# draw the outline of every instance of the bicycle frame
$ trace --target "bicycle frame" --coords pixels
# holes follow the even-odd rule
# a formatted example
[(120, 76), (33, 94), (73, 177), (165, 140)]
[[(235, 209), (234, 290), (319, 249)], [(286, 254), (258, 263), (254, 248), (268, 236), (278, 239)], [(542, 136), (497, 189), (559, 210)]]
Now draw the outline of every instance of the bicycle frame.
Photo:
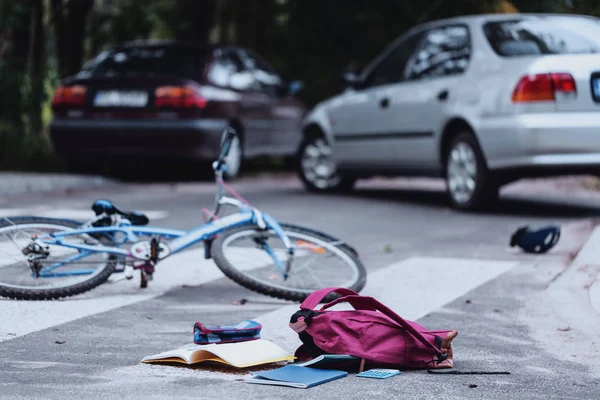
[[(158, 236), (165, 239), (174, 239), (167, 243), (169, 250), (168, 255), (159, 259), (161, 260), (179, 252), (196, 243), (207, 240), (228, 228), (246, 225), (256, 225), (258, 221), (255, 213), (251, 210), (244, 211), (209, 222), (189, 231), (137, 226), (122, 226), (74, 229), (66, 231), (53, 233), (39, 237), (38, 240), (47, 245), (56, 245), (64, 247), (78, 249), (80, 253), (60, 263), (56, 263), (41, 270), (40, 277), (50, 277), (89, 274), (91, 270), (73, 271), (58, 273), (52, 271), (70, 262), (76, 261), (94, 253), (105, 253), (138, 259), (130, 250), (112, 246), (76, 244), (65, 243), (61, 239), (72, 235), (106, 233), (125, 233), (127, 242), (136, 243), (142, 240), (137, 236)], [(290, 256), (293, 255), (293, 248), (283, 229), (276, 220), (269, 215), (261, 213), (267, 229), (273, 229), (284, 242), (288, 248)], [(283, 271), (285, 267), (280, 260), (267, 250), (279, 268)]]
[[(55, 245), (79, 250), (80, 253), (67, 259), (44, 268), (39, 271), (39, 276), (48, 278), (52, 277), (91, 274), (94, 270), (86, 270), (59, 272), (53, 271), (64, 265), (78, 260), (94, 253), (106, 253), (148, 263), (149, 259), (140, 257), (130, 250), (118, 247), (126, 242), (135, 244), (143, 242), (139, 236), (152, 236), (171, 241), (161, 243), (167, 246), (169, 252), (163, 257), (159, 257), (157, 261), (179, 252), (201, 241), (209, 241), (215, 236), (226, 229), (247, 225), (253, 225), (266, 230), (271, 228), (283, 242), (289, 252), (285, 265), (275, 255), (268, 245), (264, 244), (264, 249), (273, 259), (277, 266), (282, 272), (285, 279), (289, 270), (294, 253), (294, 248), (281, 225), (270, 215), (262, 212), (253, 206), (225, 184), (221, 176), (226, 168), (224, 161), (226, 154), (213, 164), (218, 189), (215, 199), (215, 208), (207, 222), (189, 231), (163, 228), (132, 225), (130, 221), (118, 215), (111, 215), (101, 214), (77, 228), (64, 231), (51, 233), (37, 238), (37, 243), (41, 245)], [(114, 246), (64, 243), (62, 239), (72, 235), (91, 234), (114, 234), (121, 233), (125, 234), (125, 239)], [(221, 218), (217, 216), (223, 204), (238, 207), (239, 212)], [(112, 226), (94, 227), (93, 223), (108, 216), (112, 221)], [(228, 190), (235, 198), (224, 196), (224, 189)]]

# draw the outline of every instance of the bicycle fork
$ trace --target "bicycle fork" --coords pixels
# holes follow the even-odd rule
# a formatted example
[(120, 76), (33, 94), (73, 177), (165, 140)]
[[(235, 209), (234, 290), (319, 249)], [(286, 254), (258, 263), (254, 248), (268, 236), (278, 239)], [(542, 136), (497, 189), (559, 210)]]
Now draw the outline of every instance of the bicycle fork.
[(283, 228), (274, 218), (267, 214), (260, 213), (257, 217), (263, 221), (267, 228), (271, 228), (283, 242), (287, 250), (287, 258), (284, 265), (269, 245), (263, 239), (260, 243), (263, 249), (270, 255), (282, 274), (284, 280), (288, 279), (294, 256), (294, 248), (289, 238), (286, 234)]

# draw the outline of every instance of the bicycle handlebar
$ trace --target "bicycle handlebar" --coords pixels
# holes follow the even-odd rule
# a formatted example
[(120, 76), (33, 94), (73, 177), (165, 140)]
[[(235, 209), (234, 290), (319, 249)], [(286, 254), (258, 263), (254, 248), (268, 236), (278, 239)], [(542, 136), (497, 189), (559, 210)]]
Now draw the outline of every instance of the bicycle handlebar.
[(224, 164), (225, 161), (229, 153), (233, 140), (236, 136), (235, 132), (232, 128), (228, 127), (222, 133), (220, 152), (215, 169), (220, 170)]
[[(222, 133), (220, 151), (218, 159), (213, 164), (213, 169), (216, 175), (217, 193), (215, 200), (215, 207), (212, 215), (217, 215), (223, 202), (222, 201), (224, 193), (223, 192), (222, 177), (225, 165), (225, 161), (230, 151), (233, 140), (237, 136), (235, 130), (227, 126)], [(234, 206), (238, 204), (230, 204)], [(214, 218), (210, 218), (211, 222)]]

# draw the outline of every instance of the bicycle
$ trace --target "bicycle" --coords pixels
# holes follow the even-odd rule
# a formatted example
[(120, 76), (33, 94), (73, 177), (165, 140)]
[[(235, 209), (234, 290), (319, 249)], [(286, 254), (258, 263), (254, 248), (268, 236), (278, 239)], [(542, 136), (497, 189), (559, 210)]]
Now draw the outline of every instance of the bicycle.
[[(343, 241), (320, 231), (288, 223), (280, 223), (270, 215), (253, 206), (223, 181), (229, 147), (236, 136), (234, 130), (224, 129), (218, 158), (212, 165), (217, 187), (214, 210), (201, 209), (205, 223), (189, 231), (146, 226), (150, 221), (143, 213), (122, 211), (111, 200), (96, 200), (92, 206), (95, 216), (86, 222), (33, 216), (5, 217), (0, 222), (0, 237), (9, 237), (6, 245), (0, 244), (0, 296), (21, 300), (49, 300), (72, 296), (88, 291), (105, 282), (114, 273), (124, 273), (124, 279), (133, 279), (134, 271), (140, 270), (140, 288), (147, 287), (159, 262), (203, 241), (206, 259), (211, 259), (226, 276), (242, 286), (259, 293), (286, 300), (301, 301), (313, 291), (325, 287), (344, 287), (359, 291), (366, 285), (366, 271), (355, 249)], [(316, 278), (315, 272), (305, 270), (311, 265), (304, 260), (310, 256), (318, 256), (320, 262), (318, 272), (326, 271), (333, 282), (326, 282), (316, 279), (317, 283), (309, 285), (303, 283), (302, 278)], [(245, 258), (242, 262), (233, 262), (228, 256), (232, 244), (248, 238), (249, 245), (237, 251)], [(236, 207), (238, 211), (222, 217), (218, 215), (224, 206)], [(250, 255), (260, 255), (258, 265), (250, 262)], [(343, 272), (341, 267), (348, 267), (349, 278), (339, 278)], [(331, 258), (342, 266), (326, 268)], [(277, 244), (282, 245), (282, 249), (275, 249)], [(255, 271), (259, 277), (251, 276)]]

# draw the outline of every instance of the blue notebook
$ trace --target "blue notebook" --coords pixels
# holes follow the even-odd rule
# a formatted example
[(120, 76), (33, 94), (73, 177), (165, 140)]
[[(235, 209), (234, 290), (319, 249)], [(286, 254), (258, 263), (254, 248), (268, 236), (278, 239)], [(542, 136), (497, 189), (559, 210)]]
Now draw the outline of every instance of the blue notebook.
[(275, 385), (287, 386), (299, 388), (308, 388), (328, 382), (337, 379), (345, 377), (349, 374), (345, 371), (320, 369), (291, 365), (286, 366), (272, 370), (252, 374), (255, 376), (246, 379), (246, 382), (258, 384)]

